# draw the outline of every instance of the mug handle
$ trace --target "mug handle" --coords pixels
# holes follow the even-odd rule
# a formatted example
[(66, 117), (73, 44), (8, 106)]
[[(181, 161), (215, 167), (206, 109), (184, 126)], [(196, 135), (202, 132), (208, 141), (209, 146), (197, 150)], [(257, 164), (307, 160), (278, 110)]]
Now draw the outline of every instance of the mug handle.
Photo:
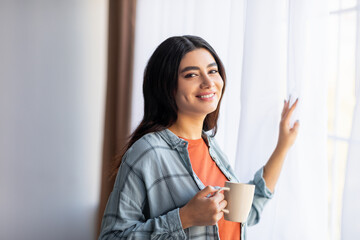
[(230, 191), (230, 188), (228, 187), (222, 187), (218, 189), (217, 192), (219, 192), (223, 190), (226, 191)]
[(225, 209), (220, 210), (227, 214), (229, 214), (229, 210)]
[[(226, 191), (230, 191), (230, 188), (228, 187), (222, 187), (216, 192), (219, 192), (223, 190)], [(223, 212), (227, 214), (229, 214), (229, 210), (225, 209), (222, 209)]]

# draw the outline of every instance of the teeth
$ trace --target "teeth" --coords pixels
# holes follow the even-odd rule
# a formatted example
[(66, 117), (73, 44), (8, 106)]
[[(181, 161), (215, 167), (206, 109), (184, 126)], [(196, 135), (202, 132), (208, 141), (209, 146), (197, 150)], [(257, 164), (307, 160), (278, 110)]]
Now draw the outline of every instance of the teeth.
[(199, 98), (210, 98), (214, 96), (216, 94), (214, 93), (206, 95), (199, 96), (201, 97)]

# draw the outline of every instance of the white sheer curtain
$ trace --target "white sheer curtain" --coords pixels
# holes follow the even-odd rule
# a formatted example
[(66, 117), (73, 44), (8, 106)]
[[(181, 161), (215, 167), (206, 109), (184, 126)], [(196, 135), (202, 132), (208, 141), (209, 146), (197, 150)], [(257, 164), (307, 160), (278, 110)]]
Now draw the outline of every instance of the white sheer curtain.
[(325, 0), (314, 1), (286, 0), (262, 1), (258, 0), (244, 1), (229, 0), (223, 1), (200, 1), (138, 0), (135, 52), (132, 126), (133, 130), (141, 119), (143, 110), (142, 89), (142, 77), (144, 68), (148, 59), (158, 44), (169, 36), (188, 34), (199, 35), (208, 41), (216, 50), (225, 64), (227, 72), (227, 87), (222, 106), (217, 139), (227, 154), (242, 181), (247, 181), (268, 159), (276, 145), (281, 108), (284, 99), (290, 94), (300, 99), (297, 116), (300, 120), (301, 127), (299, 136), (295, 145), (288, 156), (274, 198), (265, 209), (262, 220), (257, 226), (249, 228), (250, 239), (325, 239), (327, 234), (327, 196), (326, 121), (326, 85), (325, 72), (326, 22), (327, 8)]
[(275, 147), (282, 104), (282, 99), (291, 94), (294, 101), (297, 96), (300, 100), (296, 114), (300, 121), (300, 132), (297, 140), (287, 157), (276, 191), (274, 198), (265, 209), (262, 221), (256, 226), (249, 229), (250, 239), (325, 239), (327, 235), (327, 187), (328, 183), (327, 170), (326, 145), (327, 128), (326, 113), (326, 44), (327, 10), (326, 1), (311, 1), (293, 0), (289, 1), (277, 0), (270, 3), (263, 1), (247, 1), (244, 49), (241, 99), (241, 113), (236, 171), (243, 181), (248, 180), (258, 168), (262, 166), (270, 155)]

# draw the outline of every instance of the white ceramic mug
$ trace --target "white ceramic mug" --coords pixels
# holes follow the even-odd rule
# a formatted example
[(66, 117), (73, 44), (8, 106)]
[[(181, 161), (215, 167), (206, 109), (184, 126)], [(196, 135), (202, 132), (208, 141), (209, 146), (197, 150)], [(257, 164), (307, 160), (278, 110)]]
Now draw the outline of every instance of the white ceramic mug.
[(225, 186), (218, 191), (225, 190), (224, 195), (227, 202), (226, 209), (223, 209), (224, 215), (224, 219), (229, 221), (236, 222), (246, 222), (252, 205), (255, 189), (255, 185), (250, 184), (230, 182), (228, 180), (225, 184)]

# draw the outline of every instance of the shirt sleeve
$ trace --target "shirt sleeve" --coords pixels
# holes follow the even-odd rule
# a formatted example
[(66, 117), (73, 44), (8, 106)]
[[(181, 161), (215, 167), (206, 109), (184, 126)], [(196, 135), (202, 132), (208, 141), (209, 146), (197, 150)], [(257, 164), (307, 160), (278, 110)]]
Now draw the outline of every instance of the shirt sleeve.
[(146, 188), (141, 176), (136, 172), (125, 162), (123, 162), (119, 170), (113, 191), (110, 195), (104, 214), (102, 221), (101, 232), (98, 240), (105, 240), (128, 239), (186, 239), (186, 235), (182, 227), (179, 212), (179, 208), (171, 209), (163, 214), (153, 218), (148, 218), (150, 210), (147, 205), (147, 193)]
[(261, 214), (267, 202), (273, 197), (273, 193), (267, 188), (265, 181), (263, 177), (263, 172), (264, 168), (262, 167), (256, 172), (253, 180), (248, 183), (250, 184), (254, 184), (255, 186), (255, 191), (254, 198), (247, 222), (247, 225), (251, 226), (256, 224), (259, 222)]

